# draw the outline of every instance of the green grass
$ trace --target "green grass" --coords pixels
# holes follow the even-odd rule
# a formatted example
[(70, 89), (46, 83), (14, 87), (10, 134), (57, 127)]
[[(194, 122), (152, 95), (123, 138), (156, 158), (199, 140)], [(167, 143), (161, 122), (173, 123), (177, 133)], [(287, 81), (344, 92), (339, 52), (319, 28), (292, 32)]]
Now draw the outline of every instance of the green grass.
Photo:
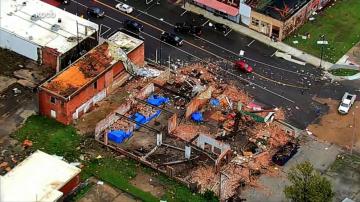
[(61, 156), (70, 161), (77, 159), (80, 153), (75, 149), (80, 145), (81, 137), (77, 134), (75, 129), (71, 126), (66, 126), (52, 119), (50, 119), (40, 116), (35, 115), (30, 117), (29, 117), (23, 127), (13, 133), (13, 136), (21, 142), (27, 139), (31, 140), (34, 143), (31, 149), (36, 150), (38, 149), (50, 154), (55, 154)]
[[(320, 40), (320, 35), (325, 35), (325, 39), (330, 43), (324, 47), (324, 54), (323, 56), (324, 60), (335, 63), (339, 59), (351, 48), (358, 42), (360, 41), (360, 0), (343, 0), (335, 2), (334, 6), (328, 8), (320, 14), (315, 16), (315, 21), (311, 22), (309, 21), (298, 30), (293, 36), (289, 36), (284, 42), (292, 46), (314, 55), (320, 57), (321, 53), (321, 47), (316, 43)], [(310, 33), (310, 39), (303, 40), (300, 35), (305, 35), (305, 33)], [(297, 44), (293, 44), (294, 39), (300, 42)]]
[[(158, 179), (165, 189), (165, 195), (161, 198), (168, 201), (181, 202), (206, 202), (217, 201), (219, 200), (208, 191), (205, 195), (192, 193), (187, 187), (173, 180), (162, 174), (159, 174), (150, 168), (141, 166), (133, 160), (127, 159), (118, 159), (112, 157), (108, 157), (101, 159), (94, 159), (82, 162), (85, 166), (80, 174), (83, 181), (91, 176), (94, 176), (103, 181), (145, 202), (157, 202), (160, 200), (150, 193), (142, 190), (132, 185), (129, 181), (136, 176), (139, 169), (143, 172), (153, 175)], [(30, 116), (21, 128), (11, 135), (21, 142), (27, 138), (33, 142), (32, 150), (39, 149), (50, 154), (55, 154), (60, 156), (64, 156), (66, 160), (70, 161), (77, 160), (81, 152), (76, 149), (83, 140), (81, 136), (77, 134), (75, 129), (71, 126), (66, 126), (51, 119), (40, 116)], [(91, 187), (85, 187), (74, 199), (78, 199), (88, 191)]]
[[(147, 167), (138, 166), (138, 164), (134, 161), (129, 159), (125, 159), (103, 158), (105, 159), (92, 160), (85, 168), (82, 173), (82, 178), (86, 179), (91, 176), (94, 176), (110, 184), (115, 187), (128, 193), (135, 197), (147, 202), (158, 201), (160, 200), (148, 192), (145, 192), (134, 186), (128, 181), (136, 177), (137, 170), (140, 169), (144, 172), (148, 174), (154, 174), (153, 170)], [(207, 202), (218, 201), (217, 197), (216, 197), (209, 192), (203, 195), (197, 193), (193, 193), (185, 186), (166, 176), (162, 174), (153, 176), (158, 179), (165, 189), (165, 195), (160, 198), (170, 202)]]
[(146, 202), (157, 202), (160, 200), (148, 192), (146, 192), (132, 185), (129, 181), (135, 177), (137, 169), (136, 170), (136, 165), (133, 161), (129, 160), (125, 160), (123, 159), (119, 160), (111, 158), (105, 158), (103, 159), (95, 159), (90, 162), (83, 171), (83, 177), (88, 177), (92, 175), (110, 184), (115, 187), (128, 193)]
[(340, 69), (335, 69), (328, 71), (332, 74), (336, 76), (351, 76), (356, 74), (359, 73), (359, 70), (352, 69), (348, 69), (338, 68)]
[(342, 172), (348, 169), (349, 168), (353, 170), (358, 170), (359, 173), (360, 171), (360, 156), (355, 154), (351, 155), (352, 154), (345, 154), (347, 153), (339, 155), (338, 155), (336, 159), (332, 165), (331, 164), (330, 170), (336, 172)]

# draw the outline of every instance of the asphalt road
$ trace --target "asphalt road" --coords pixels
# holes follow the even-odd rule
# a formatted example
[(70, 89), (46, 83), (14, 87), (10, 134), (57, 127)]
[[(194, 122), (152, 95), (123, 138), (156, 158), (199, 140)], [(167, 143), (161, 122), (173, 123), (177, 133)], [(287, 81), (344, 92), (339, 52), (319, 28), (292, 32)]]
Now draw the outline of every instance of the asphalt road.
[[(214, 64), (222, 68), (219, 76), (229, 80), (234, 80), (258, 101), (268, 105), (284, 108), (289, 116), (288, 122), (300, 128), (304, 128), (318, 117), (315, 112), (318, 108), (322, 113), (326, 113), (327, 107), (312, 100), (313, 96), (329, 97), (340, 99), (345, 90), (351, 90), (351, 85), (334, 84), (322, 79), (322, 71), (318, 68), (307, 64), (302, 66), (273, 56), (276, 50), (266, 45), (233, 31), (223, 34), (215, 31), (208, 26), (208, 20), (193, 13), (187, 12), (177, 5), (172, 4), (165, 0), (161, 0), (160, 6), (154, 3), (146, 5), (144, 0), (134, 0), (126, 2), (136, 8), (130, 15), (120, 12), (114, 8), (119, 0), (99, 0), (95, 1), (83, 0), (73, 0), (72, 4), (61, 7), (74, 14), (82, 15), (86, 18), (99, 24), (101, 28), (100, 37), (107, 38), (119, 28), (123, 27), (122, 22), (126, 19), (136, 20), (144, 25), (144, 31), (140, 34), (145, 40), (145, 58), (155, 61), (156, 51), (161, 49), (162, 64), (166, 64), (169, 60), (173, 63), (203, 62), (205, 64)], [(185, 40), (184, 46), (176, 47), (160, 42), (159, 37), (162, 31), (173, 32), (173, 25), (177, 22), (183, 22), (188, 21), (204, 26), (204, 34), (200, 37), (181, 35)], [(238, 54), (241, 49), (245, 51), (244, 59), (255, 68), (255, 74), (244, 75), (232, 67), (232, 62), (239, 58)], [(99, 7), (105, 11), (105, 17), (100, 19), (88, 17), (85, 9), (92, 6)]]

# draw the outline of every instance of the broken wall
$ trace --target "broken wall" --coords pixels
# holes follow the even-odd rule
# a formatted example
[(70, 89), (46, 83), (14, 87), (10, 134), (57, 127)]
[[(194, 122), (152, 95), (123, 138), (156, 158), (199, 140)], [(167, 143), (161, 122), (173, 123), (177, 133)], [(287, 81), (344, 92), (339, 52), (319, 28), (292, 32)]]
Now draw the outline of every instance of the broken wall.
[(198, 110), (200, 107), (201, 106), (207, 103), (211, 97), (213, 89), (213, 87), (211, 86), (207, 88), (207, 89), (192, 100), (190, 102), (187, 106), (186, 109), (185, 117), (187, 118), (191, 116), (191, 114)]
[(109, 127), (118, 120), (119, 120), (120, 117), (116, 115), (116, 113), (123, 114), (124, 114), (128, 111), (129, 111), (133, 103), (131, 100), (129, 100), (125, 103), (124, 103), (113, 112), (104, 119), (100, 121), (96, 124), (95, 131), (95, 139), (99, 141), (100, 135), (105, 129)]
[(175, 112), (168, 120), (168, 134), (170, 134), (175, 131), (175, 130), (177, 126), (177, 115)]
[(137, 93), (136, 98), (143, 100), (148, 97), (154, 92), (155, 88), (153, 83), (150, 83), (148, 84)]

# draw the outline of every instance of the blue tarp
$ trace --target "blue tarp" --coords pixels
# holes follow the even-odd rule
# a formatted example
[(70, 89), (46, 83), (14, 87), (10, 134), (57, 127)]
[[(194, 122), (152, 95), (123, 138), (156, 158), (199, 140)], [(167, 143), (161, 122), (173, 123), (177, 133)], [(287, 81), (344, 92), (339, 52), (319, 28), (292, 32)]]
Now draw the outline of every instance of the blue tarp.
[(147, 103), (148, 103), (155, 106), (159, 106), (163, 104), (168, 103), (170, 101), (169, 98), (157, 95), (153, 95), (151, 96), (147, 99)]
[(210, 103), (212, 106), (216, 106), (215, 107), (220, 105), (220, 101), (217, 99), (213, 98), (211, 100), (210, 98)]
[[(156, 112), (148, 117), (146, 117), (140, 113), (138, 113), (138, 112), (131, 116), (130, 115), (130, 119), (132, 119), (138, 123), (143, 124), (145, 124), (149, 122), (153, 119), (159, 116), (161, 112), (161, 110), (157, 110)], [(140, 125), (138, 124), (136, 124), (136, 129), (140, 128)]]
[(201, 112), (198, 111), (194, 112), (191, 116), (192, 120), (196, 122), (202, 122), (203, 121), (203, 117)]
[(108, 139), (114, 142), (120, 144), (118, 143), (122, 143), (125, 139), (129, 138), (132, 134), (132, 132), (131, 131), (127, 132), (126, 132), (122, 130), (114, 130), (109, 132), (108, 133)]

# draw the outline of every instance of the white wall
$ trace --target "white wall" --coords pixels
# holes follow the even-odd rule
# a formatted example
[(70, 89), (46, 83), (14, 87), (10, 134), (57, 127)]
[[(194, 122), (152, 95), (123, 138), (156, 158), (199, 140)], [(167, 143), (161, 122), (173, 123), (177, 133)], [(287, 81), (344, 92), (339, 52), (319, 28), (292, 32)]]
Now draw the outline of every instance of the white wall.
[(13, 34), (0, 29), (0, 47), (2, 48), (11, 50), (17, 53), (26, 57), (34, 60), (37, 61), (39, 56), (38, 55), (38, 48), (40, 48), (40, 46), (38, 46), (22, 38), (20, 38)]

